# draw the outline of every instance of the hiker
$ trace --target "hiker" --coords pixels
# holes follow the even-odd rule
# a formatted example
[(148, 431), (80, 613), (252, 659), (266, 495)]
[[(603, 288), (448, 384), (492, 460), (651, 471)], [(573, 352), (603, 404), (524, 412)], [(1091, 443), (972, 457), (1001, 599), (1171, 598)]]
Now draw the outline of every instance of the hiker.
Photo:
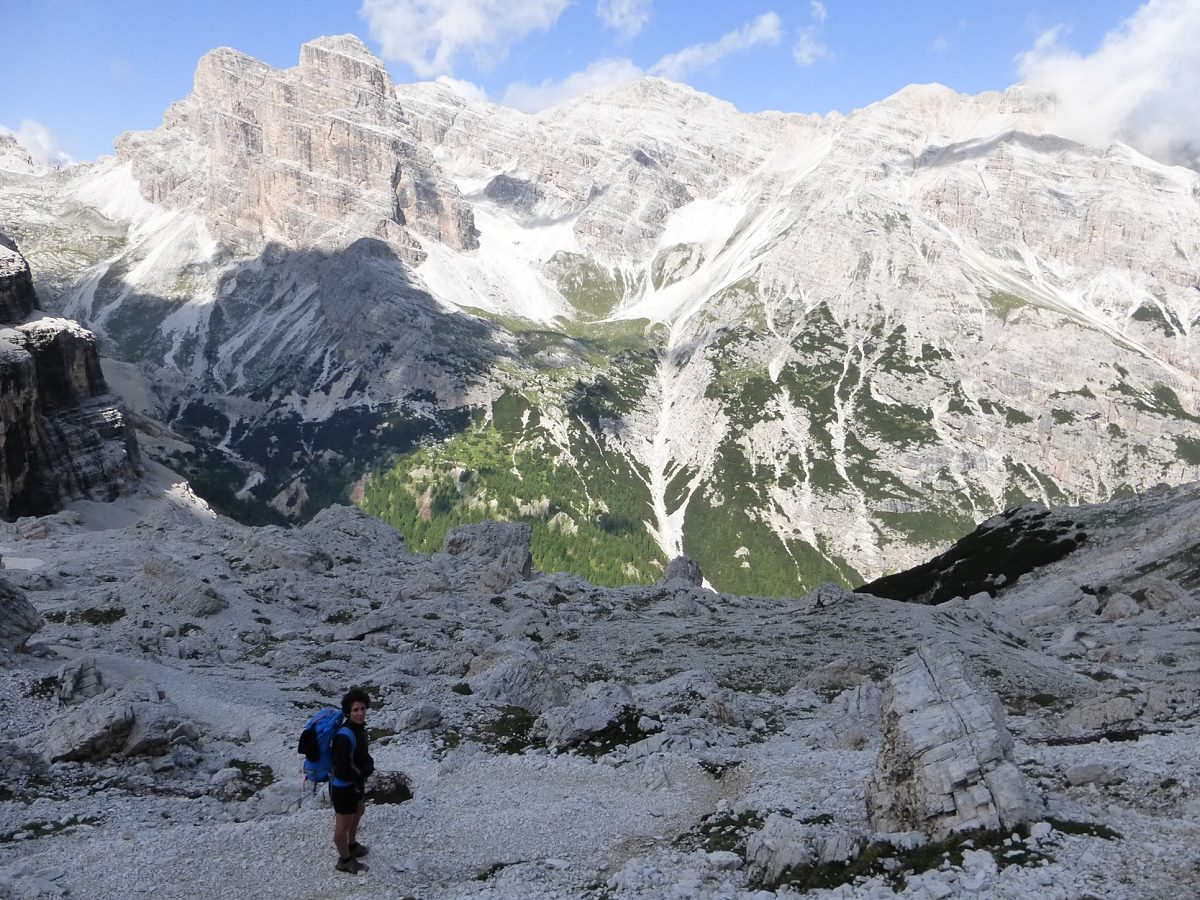
[(354, 687), (349, 690), (342, 699), (343, 724), (334, 735), (332, 745), (332, 770), (329, 785), (329, 794), (335, 813), (334, 841), (339, 857), (336, 867), (339, 871), (357, 873), (368, 868), (359, 860), (368, 854), (367, 846), (357, 842), (357, 832), (365, 807), (365, 782), (374, 770), (374, 763), (368, 751), (368, 737), (365, 726), (366, 715), (371, 702), (368, 694), (360, 688)]

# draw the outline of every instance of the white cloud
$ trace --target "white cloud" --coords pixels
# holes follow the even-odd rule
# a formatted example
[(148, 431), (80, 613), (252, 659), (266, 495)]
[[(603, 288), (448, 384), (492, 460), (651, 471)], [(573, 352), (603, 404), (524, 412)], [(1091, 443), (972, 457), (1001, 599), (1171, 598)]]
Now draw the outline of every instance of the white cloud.
[(793, 56), (797, 64), (803, 67), (808, 67), (822, 60), (832, 58), (832, 54), (821, 38), (821, 30), (828, 17), (827, 9), (821, 0), (810, 0), (810, 12), (813, 24), (797, 29), (795, 43), (793, 47)]
[(661, 76), (670, 80), (683, 81), (689, 73), (711, 67), (730, 54), (746, 50), (763, 43), (778, 43), (781, 35), (781, 22), (779, 16), (773, 12), (768, 12), (733, 32), (728, 33), (715, 42), (697, 44), (663, 57), (649, 69), (650, 74)]
[(951, 46), (950, 40), (943, 35), (939, 35), (931, 42), (931, 49), (936, 53), (942, 54), (948, 52)]
[(479, 65), (484, 66), (505, 56), (510, 46), (531, 32), (550, 28), (570, 0), (396, 0), (363, 0), (359, 14), (367, 22), (371, 36), (380, 42), (382, 55), (388, 60), (408, 64), (422, 79), (452, 73), (456, 57), (463, 53), (472, 53)]
[(30, 119), (24, 119), (15, 131), (0, 124), (0, 134), (12, 135), (21, 146), (37, 161), (59, 167), (72, 164), (75, 160), (60, 147), (57, 139), (49, 129), (41, 123)]
[(613, 58), (600, 60), (560, 81), (547, 80), (535, 85), (517, 81), (509, 86), (502, 101), (506, 105), (531, 113), (563, 103), (594, 89), (630, 83), (649, 74), (681, 82), (691, 72), (713, 66), (727, 56), (764, 43), (778, 43), (782, 27), (779, 17), (770, 11), (714, 42), (694, 45), (665, 56), (645, 71), (627, 58)]
[(557, 82), (546, 80), (537, 85), (531, 85), (521, 82), (512, 83), (507, 89), (502, 102), (527, 113), (534, 113), (560, 104), (598, 88), (630, 83), (644, 76), (644, 72), (629, 59), (605, 59), (592, 63), (587, 69), (572, 74), (565, 79)]
[(815, 27), (800, 28), (793, 49), (793, 55), (795, 60), (800, 66), (807, 67), (817, 62), (831, 57), (831, 53), (826, 45), (820, 41)]
[(1157, 159), (1200, 167), (1200, 52), (1200, 3), (1195, 0), (1150, 0), (1105, 38), (1100, 49), (1085, 57), (1062, 44), (1062, 28), (1051, 29), (1039, 38), (1033, 48), (1017, 57), (1022, 80), (1034, 88), (1051, 92), (1057, 97), (1056, 128), (1063, 136), (1091, 144), (1105, 144), (1116, 138)]
[(629, 38), (639, 33), (649, 20), (652, 8), (652, 0), (597, 0), (597, 14), (606, 25), (619, 32), (622, 37)]
[(469, 102), (491, 102), (484, 88), (470, 81), (458, 79), (443, 75), (436, 78), (436, 82), (445, 86), (456, 94)]

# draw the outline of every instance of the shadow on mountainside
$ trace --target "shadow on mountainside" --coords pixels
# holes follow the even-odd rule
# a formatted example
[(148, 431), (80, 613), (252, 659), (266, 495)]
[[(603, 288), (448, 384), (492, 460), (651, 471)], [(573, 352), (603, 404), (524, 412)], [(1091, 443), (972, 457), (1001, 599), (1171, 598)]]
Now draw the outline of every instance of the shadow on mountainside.
[(1035, 505), (1012, 509), (982, 524), (944, 553), (914, 568), (875, 580), (854, 589), (856, 593), (863, 593), (894, 600), (935, 605), (957, 597), (968, 598), (983, 591), (995, 597), (1026, 574), (1065, 557), (1085, 543), (1087, 536), (1078, 523), (1063, 515), (1053, 516), (1049, 510)]
[(1053, 135), (1036, 135), (1014, 130), (985, 139), (976, 139), (952, 143), (945, 146), (929, 145), (921, 154), (917, 162), (918, 167), (937, 167), (954, 165), (967, 160), (985, 158), (992, 155), (1002, 146), (1011, 144), (1020, 146), (1042, 154), (1052, 154), (1067, 151), (1080, 151), (1086, 149), (1085, 145)]
[[(164, 419), (196, 447), (166, 460), (189, 476), (197, 492), (222, 512), (251, 523), (307, 519), (329, 503), (348, 500), (348, 487), (374, 466), (423, 439), (443, 437), (467, 426), (466, 399), (473, 385), (486, 378), (496, 358), (506, 352), (495, 324), (447, 309), (415, 283), (406, 264), (381, 240), (363, 237), (342, 251), (292, 250), (270, 243), (257, 258), (234, 264), (221, 274), (210, 302), (194, 302), (187, 292), (192, 280), (203, 285), (198, 272), (184, 270), (178, 278), (179, 296), (137, 293), (125, 279), (129, 264), (118, 263), (100, 282), (94, 307), (111, 355), (139, 365), (152, 382)], [(262, 482), (249, 494), (236, 495), (249, 480)]]

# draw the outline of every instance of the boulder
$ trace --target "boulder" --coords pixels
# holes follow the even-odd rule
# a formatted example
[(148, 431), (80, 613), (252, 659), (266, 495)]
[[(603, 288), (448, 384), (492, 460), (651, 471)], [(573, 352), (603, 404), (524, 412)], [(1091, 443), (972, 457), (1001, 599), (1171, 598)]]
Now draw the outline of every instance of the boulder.
[(667, 566), (662, 576), (658, 579), (657, 584), (664, 584), (669, 582), (680, 581), (693, 586), (701, 586), (703, 582), (703, 575), (699, 563), (684, 555), (680, 555), (672, 560)]
[(440, 709), (432, 703), (420, 702), (398, 715), (397, 726), (400, 730), (409, 731), (415, 731), (436, 728), (442, 721), (443, 717)]
[(52, 762), (98, 760), (116, 756), (162, 756), (179, 743), (195, 743), (197, 731), (183, 720), (174, 705), (166, 701), (161, 691), (148, 681), (139, 678), (118, 689), (114, 688), (66, 709), (50, 721), (42, 741), (43, 752)]
[(23, 591), (5, 579), (0, 578), (0, 650), (19, 650), (25, 643), (29, 636), (41, 628), (43, 619), (26, 597)]
[(294, 812), (301, 806), (301, 799), (292, 783), (280, 781), (267, 786), (253, 795), (242, 803), (241, 808), (235, 813), (234, 820), (240, 822), (257, 821)]
[(534, 733), (544, 738), (548, 746), (561, 748), (575, 746), (617, 724), (623, 713), (634, 706), (634, 700), (629, 690), (625, 685), (615, 682), (592, 682), (580, 691), (574, 691), (566, 705), (549, 709), (542, 713), (533, 725)]
[(104, 676), (94, 656), (86, 655), (67, 662), (56, 672), (59, 683), (58, 698), (63, 705), (73, 705), (104, 693), (106, 689)]
[(1028, 781), (1011, 760), (1012, 743), (999, 702), (970, 674), (961, 655), (947, 647), (924, 646), (898, 663), (887, 682), (882, 703), (882, 743), (867, 791), (868, 816), (874, 831), (922, 831), (939, 840), (956, 831), (975, 828), (1008, 829), (1030, 821), (1034, 800)]
[(1124, 779), (1101, 764), (1092, 762), (1073, 766), (1066, 771), (1066, 780), (1070, 786), (1079, 786), (1091, 784), (1106, 785), (1121, 783)]
[(775, 885), (789, 870), (812, 864), (816, 861), (816, 856), (808, 838), (806, 825), (794, 819), (772, 812), (760, 830), (748, 838), (746, 846), (746, 858), (748, 865), (748, 874), (752, 884)]
[(533, 643), (499, 642), (472, 661), (467, 671), (467, 679), (473, 693), (487, 699), (522, 708), (538, 714), (566, 702), (567, 694), (561, 682), (549, 668), (543, 656)]
[(453, 529), (447, 534), (442, 551), (456, 559), (462, 571), (474, 579), (476, 591), (481, 594), (501, 594), (515, 583), (529, 579), (532, 573), (531, 540), (531, 527), (526, 524), (488, 522)]
[(1084, 733), (1100, 732), (1118, 727), (1129, 727), (1139, 716), (1139, 704), (1135, 703), (1135, 698), (1128, 696), (1098, 696), (1080, 702), (1067, 711), (1061, 720), (1063, 728), (1069, 732)]

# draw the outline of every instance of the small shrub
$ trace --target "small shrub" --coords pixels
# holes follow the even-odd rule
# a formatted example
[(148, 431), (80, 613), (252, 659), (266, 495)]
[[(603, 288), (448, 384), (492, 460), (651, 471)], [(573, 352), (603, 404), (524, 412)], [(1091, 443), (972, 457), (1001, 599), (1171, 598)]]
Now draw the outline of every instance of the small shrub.
[(545, 747), (544, 741), (531, 737), (530, 733), (536, 717), (532, 712), (522, 707), (509, 705), (501, 708), (500, 715), (482, 728), (479, 736), (486, 744), (503, 753), (518, 754), (531, 747)]
[(277, 780), (271, 767), (267, 765), (234, 758), (229, 760), (228, 766), (240, 771), (243, 780), (253, 787), (256, 791), (273, 784)]
[[(124, 617), (126, 613), (125, 609), (121, 607), (111, 607), (109, 608), (89, 608), (78, 613), (77, 620), (92, 626), (106, 625), (114, 623)], [(70, 618), (75, 619), (75, 615)]]
[(52, 675), (33, 682), (28, 689), (28, 696), (36, 699), (45, 700), (50, 700), (57, 696), (61, 683), (57, 677)]
[(1123, 836), (1118, 832), (1102, 824), (1057, 819), (1048, 817), (1046, 821), (1056, 830), (1065, 834), (1090, 836), (1108, 840), (1120, 840)]

